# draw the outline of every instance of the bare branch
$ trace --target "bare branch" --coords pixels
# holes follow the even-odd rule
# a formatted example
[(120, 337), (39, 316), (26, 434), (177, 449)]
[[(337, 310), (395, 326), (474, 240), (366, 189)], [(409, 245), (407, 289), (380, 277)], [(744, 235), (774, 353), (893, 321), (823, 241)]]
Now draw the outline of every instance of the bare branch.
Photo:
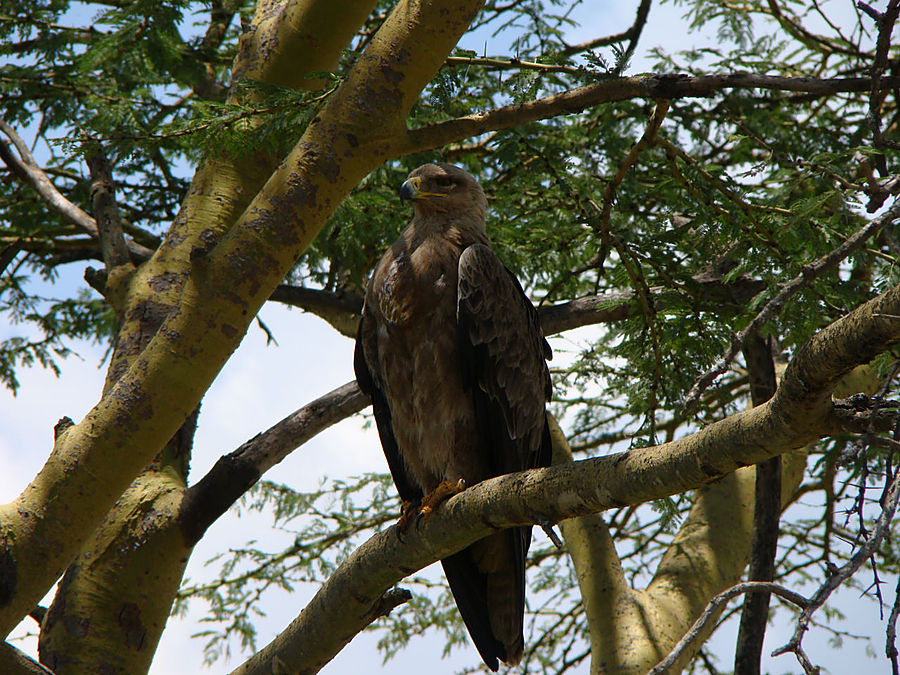
[[(616, 292), (576, 299), (568, 302), (539, 307), (538, 310), (544, 334), (552, 335), (586, 325), (622, 321), (631, 314), (631, 308), (635, 295), (631, 290), (624, 292)], [(663, 293), (662, 289), (654, 288), (655, 293)]]
[(0, 670), (7, 675), (53, 675), (53, 672), (29, 657), (25, 653), (5, 641), (0, 644)]
[(649, 671), (647, 675), (662, 675), (668, 672), (704, 633), (709, 624), (718, 618), (720, 608), (733, 598), (739, 595), (749, 593), (762, 593), (769, 594), (773, 593), (802, 608), (806, 608), (809, 601), (804, 597), (780, 585), (769, 582), (749, 581), (735, 585), (712, 598), (705, 609), (682, 639), (674, 646), (667, 656)]
[[(861, 2), (857, 5), (875, 19), (878, 30), (875, 59), (870, 70), (870, 74), (873, 84), (869, 99), (869, 109), (867, 115), (867, 121), (873, 133), (874, 148), (881, 148), (888, 146), (896, 148), (896, 144), (890, 144), (883, 138), (881, 125), (882, 79), (887, 63), (892, 31), (900, 13), (900, 0), (891, 0), (884, 13), (880, 13)], [(875, 158), (879, 170), (883, 176), (887, 174), (886, 161), (884, 155), (880, 154)]]
[(467, 66), (476, 65), (501, 70), (519, 69), (524, 70), (535, 70), (541, 72), (564, 72), (572, 74), (584, 74), (584, 70), (577, 67), (528, 61), (524, 61), (514, 57), (508, 58), (468, 57), (448, 56), (445, 64), (452, 66)]
[(362, 310), (363, 300), (360, 296), (350, 293), (336, 293), (323, 289), (317, 289), (294, 286), (286, 284), (280, 284), (271, 295), (269, 300), (300, 308), (318, 316), (328, 322), (340, 333), (348, 337), (355, 337), (358, 323)]
[(833, 572), (812, 596), (798, 618), (795, 630), (789, 642), (773, 652), (773, 657), (788, 652), (794, 652), (804, 669), (808, 673), (819, 672), (809, 662), (802, 649), (802, 638), (809, 626), (812, 616), (825, 602), (836, 589), (856, 572), (872, 555), (888, 532), (900, 497), (900, 472), (897, 472), (890, 484), (882, 511), (877, 520), (870, 537), (866, 541), (855, 553), (848, 562)]
[(108, 161), (102, 149), (99, 145), (85, 157), (91, 174), (91, 195), (100, 244), (107, 271), (131, 261), (123, 233), (119, 211), (115, 198), (115, 187)]
[[(405, 139), (398, 143), (397, 150), (399, 154), (408, 154), (434, 148), (491, 131), (508, 128), (560, 115), (576, 113), (599, 104), (638, 98), (651, 99), (676, 99), (688, 97), (708, 97), (730, 89), (755, 89), (800, 92), (823, 96), (841, 93), (869, 91), (873, 85), (872, 78), (838, 78), (828, 79), (779, 77), (744, 73), (696, 76), (670, 74), (610, 79), (534, 100), (477, 113), (438, 124), (408, 131)], [(883, 87), (896, 87), (900, 82), (899, 77), (889, 77), (882, 80)]]
[(190, 543), (198, 541), (209, 526), (219, 517), (270, 468), (281, 461), (291, 452), (325, 429), (368, 406), (371, 402), (353, 381), (319, 398), (288, 416), (264, 432), (247, 441), (236, 450), (220, 458), (203, 478), (186, 490), (179, 515), (182, 530)]
[[(69, 200), (58, 191), (42, 169), (38, 166), (21, 137), (5, 122), (0, 119), (0, 131), (12, 142), (18, 153), (17, 157), (6, 141), (0, 139), (0, 156), (13, 173), (33, 188), (38, 195), (57, 213), (97, 240), (101, 239), (96, 220)], [(128, 242), (128, 248), (131, 255), (139, 259), (149, 258), (153, 251), (134, 242)]]
[[(749, 581), (770, 582), (774, 580), (775, 566), (782, 499), (782, 459), (779, 455), (756, 465), (754, 512), (750, 557), (747, 577)], [(765, 634), (768, 621), (770, 596), (767, 591), (748, 595), (744, 600), (735, 652), (735, 675), (759, 675), (760, 663)], [(777, 387), (776, 372), (772, 346), (769, 341), (755, 334), (748, 339), (743, 349), (750, 380), (751, 401), (754, 406), (762, 404), (773, 396)]]
[(582, 43), (566, 46), (561, 53), (568, 56), (605, 46), (620, 43), (628, 40), (630, 44), (626, 51), (630, 52), (634, 50), (648, 18), (651, 0), (642, 0), (636, 12), (635, 21), (631, 27), (624, 32), (618, 34), (601, 37)]
[(25, 143), (12, 127), (0, 119), (0, 131), (14, 144), (19, 156), (12, 153), (8, 144), (0, 138), (0, 157), (19, 178), (28, 183), (53, 210), (93, 237), (99, 239), (99, 234), (96, 221), (79, 207), (67, 199), (60, 193), (34, 160)]
[(886, 631), (886, 635), (885, 654), (891, 663), (892, 669), (892, 675), (900, 675), (900, 664), (898, 664), (898, 651), (896, 645), (896, 628), (898, 617), (900, 614), (900, 577), (895, 587), (895, 597), (888, 620)]

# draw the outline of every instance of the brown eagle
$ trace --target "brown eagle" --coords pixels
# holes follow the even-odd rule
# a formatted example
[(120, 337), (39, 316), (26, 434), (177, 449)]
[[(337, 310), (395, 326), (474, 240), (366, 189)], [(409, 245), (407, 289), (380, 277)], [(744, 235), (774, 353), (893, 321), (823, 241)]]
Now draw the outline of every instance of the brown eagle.
[[(403, 526), (411, 515), (427, 515), (441, 499), (487, 478), (550, 464), (550, 441), (545, 408), (552, 391), (546, 360), (551, 358), (550, 348), (542, 334), (537, 313), (515, 277), (492, 252), (485, 228), (486, 197), (478, 183), (465, 171), (452, 165), (434, 163), (416, 168), (400, 188), (400, 198), (413, 201), (414, 218), (377, 265), (368, 286), (353, 360), (359, 387), (371, 397), (379, 435), (397, 491), (404, 502)], [(484, 662), (492, 670), (498, 669), (498, 659), (516, 665), (523, 655), (523, 620), (525, 597), (525, 559), (531, 538), (531, 526), (498, 532), (441, 561), (462, 618)]]

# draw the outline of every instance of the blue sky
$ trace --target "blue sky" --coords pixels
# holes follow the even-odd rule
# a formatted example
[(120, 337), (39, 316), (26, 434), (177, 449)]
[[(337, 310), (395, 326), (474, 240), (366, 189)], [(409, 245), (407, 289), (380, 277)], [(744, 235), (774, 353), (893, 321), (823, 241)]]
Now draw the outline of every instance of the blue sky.
[[(267, 346), (265, 335), (254, 324), (204, 399), (191, 467), (195, 481), (220, 457), (302, 405), (352, 379), (352, 341), (336, 334), (328, 325), (313, 316), (273, 304), (262, 309), (261, 317), (277, 338), (279, 346)], [(21, 371), (21, 390), (15, 399), (6, 390), (0, 392), (0, 491), (2, 501), (12, 500), (39, 469), (51, 448), (53, 425), (65, 414), (78, 421), (99, 398), (104, 374), (102, 347), (83, 344), (76, 347), (81, 357), (65, 360), (60, 378), (38, 367)], [(313, 488), (323, 476), (337, 477), (384, 470), (384, 461), (374, 428), (364, 429), (364, 419), (358, 416), (336, 425), (295, 452), (265, 477), (301, 489)], [(196, 548), (186, 574), (195, 580), (211, 576), (202, 564), (220, 550), (242, 545), (250, 538), (263, 538), (274, 551), (286, 543), (282, 535), (270, 533), (270, 518), (262, 516), (220, 519)], [(198, 603), (188, 618), (170, 620), (151, 671), (152, 675), (171, 675), (202, 670), (202, 641), (190, 639), (190, 634), (201, 630), (202, 605)], [(655, 3), (631, 72), (650, 71), (653, 61), (643, 56), (646, 46), (660, 45), (669, 50), (715, 43), (712, 34), (687, 34), (681, 17), (682, 7)], [(811, 658), (838, 674), (863, 667), (868, 674), (891, 671), (883, 656), (874, 661), (866, 656), (866, 645), (853, 640), (838, 650), (826, 643), (830, 636), (814, 629), (804, 641)], [(429, 638), (419, 640), (383, 669), (390, 673), (420, 673), (424, 663), (434, 673), (450, 673), (480, 662), (472, 647), (456, 649), (448, 660), (435, 660), (443, 645)], [(571, 43), (623, 30), (631, 24), (637, 0), (625, 2), (584, 3), (576, 14), (584, 25), (570, 34)], [(264, 596), (261, 609), (268, 614), (257, 622), (262, 646), (293, 619), (315, 590), (308, 587), (289, 594)], [(380, 661), (373, 636), (360, 635), (325, 669), (326, 673), (372, 672)], [(841, 602), (851, 618), (847, 629), (874, 636), (873, 647), (883, 655), (883, 627), (871, 602), (860, 602), (853, 591), (844, 591)], [(733, 629), (715, 637), (716, 650), (723, 657), (720, 666), (727, 671), (733, 650)], [(57, 281), (57, 294), (64, 295), (69, 288), (84, 286), (80, 269), (72, 267)], [(793, 673), (800, 669), (791, 655), (765, 661), (771, 673)], [(780, 623), (768, 634), (767, 653), (789, 638), (790, 627)], [(237, 651), (227, 667), (221, 661), (207, 672), (228, 671), (243, 660)], [(465, 46), (482, 51), (486, 37), (480, 35)], [(556, 343), (557, 349), (568, 349), (577, 338), (570, 335)], [(487, 43), (488, 55), (504, 54), (504, 46)], [(16, 327), (2, 327), (0, 337), (17, 332)], [(840, 4), (850, 13), (850, 2)]]

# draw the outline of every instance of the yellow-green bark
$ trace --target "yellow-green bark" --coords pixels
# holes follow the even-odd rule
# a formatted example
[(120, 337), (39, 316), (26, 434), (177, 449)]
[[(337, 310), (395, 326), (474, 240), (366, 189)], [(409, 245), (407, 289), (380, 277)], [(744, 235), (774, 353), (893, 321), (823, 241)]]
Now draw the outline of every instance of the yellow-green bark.
[(331, 212), (358, 181), (391, 154), (391, 131), (403, 131), (406, 114), (424, 85), (430, 80), (469, 23), (480, 3), (400, 3), (379, 31), (346, 80), (309, 127), (297, 145), (236, 222), (211, 250), (192, 248), (190, 272), (178, 304), (144, 350), (82, 421), (61, 435), (45, 467), (15, 502), (0, 509), (0, 529), (9, 558), (4, 563), (14, 581), (12, 597), (0, 608), (0, 625), (6, 633), (26, 614), (77, 553), (78, 547), (136, 475), (163, 447), (192, 412), (217, 373), (239, 343), (256, 312), (324, 224)]
[(39, 645), (41, 661), (57, 673), (139, 673), (148, 670), (190, 552), (179, 527), (177, 519), (184, 483), (175, 471), (165, 469), (153, 472), (145, 472), (128, 489), (70, 566), (62, 582), (65, 588), (57, 596), (42, 624), (53, 624), (56, 630), (42, 632)]
[[(643, 590), (632, 589), (627, 583), (610, 533), (602, 517), (594, 514), (563, 521), (560, 525), (575, 568), (591, 638), (591, 674), (637, 675), (645, 673), (664, 657), (687, 631), (713, 596), (740, 581), (749, 557), (754, 508), (755, 468), (747, 466), (696, 492), (691, 510), (659, 565), (651, 583)], [(785, 476), (782, 491), (782, 501), (785, 506), (802, 479), (807, 452), (804, 448), (784, 456)], [(559, 428), (555, 424), (550, 427), (554, 445), (554, 463), (572, 461), (571, 452)], [(678, 668), (684, 667), (696, 653), (688, 651), (681, 660)]]
[[(147, 671), (194, 542), (183, 537), (178, 517), (187, 469), (193, 425), (189, 423), (133, 482), (107, 515), (104, 524), (85, 543), (76, 561), (68, 568), (42, 626), (40, 646), (42, 660), (59, 673), (97, 671), (131, 673)], [(104, 390), (108, 391), (145, 348), (179, 298), (190, 267), (190, 250), (200, 242), (225, 231), (247, 204), (278, 162), (275, 156), (233, 157), (223, 153), (202, 163), (178, 217), (159, 252), (129, 277), (128, 293), (116, 294), (122, 319)], [(316, 85), (305, 77), (308, 73), (333, 68), (340, 52), (371, 9), (372, 1), (343, 4), (308, 1), (272, 4), (261, 3), (235, 64), (236, 75), (299, 89)], [(130, 537), (135, 518), (141, 518), (142, 538), (123, 548), (109, 542)], [(174, 504), (175, 508), (157, 508), (160, 494)]]

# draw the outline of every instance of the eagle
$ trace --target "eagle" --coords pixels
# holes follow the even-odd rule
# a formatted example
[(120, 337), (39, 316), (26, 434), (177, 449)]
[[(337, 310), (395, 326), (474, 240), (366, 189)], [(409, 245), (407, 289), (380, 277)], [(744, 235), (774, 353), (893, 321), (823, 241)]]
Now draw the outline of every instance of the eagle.
[[(553, 355), (543, 335), (536, 311), (516, 278), (494, 254), (485, 229), (486, 197), (478, 182), (466, 171), (451, 164), (433, 163), (414, 169), (400, 188), (400, 199), (412, 201), (415, 217), (379, 261), (368, 283), (354, 354), (354, 369), (360, 389), (371, 397), (378, 432), (392, 477), (404, 505), (400, 530), (426, 516), (444, 499), (487, 478), (550, 464), (551, 446), (545, 406), (551, 395), (551, 381), (546, 361)], [(440, 561), (452, 593), (471, 638), (487, 667), (496, 672), (499, 660), (516, 665), (524, 654), (523, 625), (525, 598), (525, 560), (531, 539), (531, 526), (499, 531)]]

